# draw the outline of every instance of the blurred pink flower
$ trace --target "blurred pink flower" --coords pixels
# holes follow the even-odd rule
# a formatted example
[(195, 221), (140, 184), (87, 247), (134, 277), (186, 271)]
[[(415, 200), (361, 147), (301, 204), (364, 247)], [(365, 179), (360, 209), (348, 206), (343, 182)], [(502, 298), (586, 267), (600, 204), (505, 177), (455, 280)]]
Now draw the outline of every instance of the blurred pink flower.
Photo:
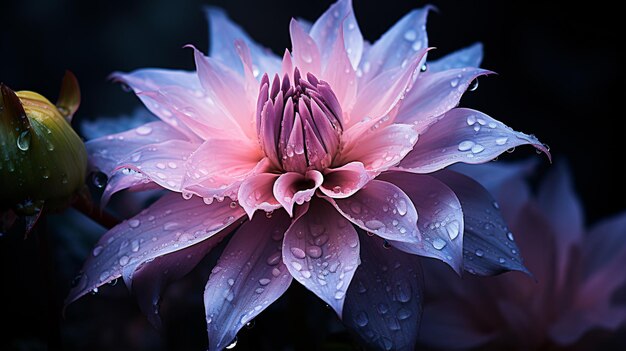
[[(524, 167), (515, 166), (483, 165), (466, 169), (494, 193), (507, 220), (514, 232), (525, 257), (525, 264), (536, 279), (523, 274), (511, 273), (485, 279), (474, 277), (460, 278), (434, 266), (425, 271), (427, 294), (433, 299), (425, 304), (421, 339), (427, 345), (446, 350), (453, 349), (535, 350), (542, 349), (589, 349), (583, 338), (589, 331), (602, 329), (615, 330), (626, 323), (626, 304), (613, 301), (618, 289), (626, 287), (626, 275), (623, 271), (626, 266), (626, 211), (594, 225), (588, 232), (584, 227), (583, 210), (574, 191), (567, 168), (562, 164), (551, 171), (542, 183), (536, 196), (532, 196), (523, 179)], [(481, 260), (482, 252), (475, 251), (473, 260)], [(488, 174), (509, 174), (496, 180)], [(597, 340), (592, 344), (598, 347)]]
[[(529, 144), (547, 152), (538, 139), (515, 131), (479, 111), (455, 107), (473, 79), (490, 72), (478, 67), (483, 54), (480, 43), (426, 65), (428, 48), (425, 23), (429, 8), (411, 11), (372, 45), (363, 40), (349, 0), (340, 0), (311, 25), (292, 20), (290, 24), (292, 47), (281, 59), (254, 42), (220, 10), (210, 8), (207, 12), (211, 26), (211, 52), (208, 58), (193, 47), (197, 72), (149, 69), (114, 76), (132, 88), (152, 113), (162, 120), (88, 142), (92, 165), (109, 176), (103, 201), (118, 191), (161, 187), (170, 191), (148, 209), (109, 231), (97, 244), (76, 287), (69, 293), (68, 303), (120, 276), (139, 297), (141, 307), (157, 326), (160, 292), (168, 282), (189, 272), (204, 255), (231, 232), (235, 231), (206, 285), (205, 300), (210, 349), (221, 349), (234, 338), (238, 330), (284, 293), (294, 278), (326, 302), (371, 347), (387, 349), (413, 346), (421, 309), (420, 270), (415, 254), (443, 260), (459, 273), (464, 268), (481, 275), (510, 270), (525, 270), (518, 255), (508, 255), (505, 262), (489, 256), (481, 266), (463, 265), (463, 240), (505, 252), (516, 245), (506, 238), (506, 227), (485, 190), (465, 176), (451, 172), (433, 173), (457, 162), (484, 163), (515, 146)], [(476, 232), (464, 224), (488, 220), (493, 226)], [(361, 230), (376, 236), (359, 235)], [(380, 314), (370, 313), (376, 305)]]

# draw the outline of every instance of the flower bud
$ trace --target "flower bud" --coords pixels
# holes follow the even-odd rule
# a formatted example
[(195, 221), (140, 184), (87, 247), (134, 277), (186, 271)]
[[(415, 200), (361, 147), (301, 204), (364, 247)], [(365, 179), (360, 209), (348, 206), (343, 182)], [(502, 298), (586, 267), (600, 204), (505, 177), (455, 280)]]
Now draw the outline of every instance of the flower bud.
[(44, 207), (48, 210), (60, 209), (66, 206), (71, 198), (83, 187), (86, 172), (87, 158), (86, 150), (82, 141), (72, 128), (69, 122), (80, 101), (80, 95), (76, 79), (69, 71), (64, 78), (59, 100), (56, 106), (40, 94), (30, 91), (15, 92), (3, 84), (0, 84), (0, 179), (1, 188), (0, 210), (12, 209), (21, 215), (34, 216)]

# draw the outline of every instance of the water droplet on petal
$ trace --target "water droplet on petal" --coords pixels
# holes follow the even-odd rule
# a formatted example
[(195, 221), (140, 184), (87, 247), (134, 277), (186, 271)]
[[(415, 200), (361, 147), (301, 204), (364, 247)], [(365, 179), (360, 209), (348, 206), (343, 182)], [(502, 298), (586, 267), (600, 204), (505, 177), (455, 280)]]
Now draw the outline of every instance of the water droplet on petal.
[(297, 258), (300, 259), (304, 259), (306, 256), (305, 252), (301, 249), (297, 247), (292, 247), (291, 250), (292, 254)]
[(474, 142), (469, 140), (466, 140), (459, 143), (458, 148), (459, 151), (467, 151), (471, 149), (475, 144)]
[(484, 146), (483, 146), (479, 144), (475, 144), (475, 145), (471, 147), (471, 149), (472, 153), (476, 154), (481, 152), (485, 150)]
[(382, 228), (386, 225), (382, 222), (378, 220), (373, 219), (365, 222), (365, 226), (371, 230), (377, 230)]
[(404, 34), (404, 39), (409, 41), (413, 41), (417, 38), (417, 34), (414, 29), (413, 31), (412, 29), (407, 31)]
[(404, 308), (402, 308), (397, 311), (396, 315), (399, 320), (405, 320), (411, 317), (412, 313), (411, 310)]
[(97, 246), (93, 249), (92, 253), (94, 257), (96, 257), (102, 252), (103, 248), (102, 246)]
[(224, 348), (229, 350), (235, 348), (237, 344), (238, 340), (236, 336), (235, 337), (235, 338)]
[(500, 137), (496, 139), (495, 142), (498, 145), (502, 145), (506, 144), (507, 140), (508, 142), (508, 137)]
[(322, 253), (322, 249), (318, 246), (308, 246), (306, 249), (308, 256), (315, 259), (321, 257)]
[(478, 89), (479, 83), (478, 78), (475, 78), (470, 84), (468, 88), (468, 91), (474, 91)]
[(367, 325), (369, 321), (368, 317), (366, 312), (362, 311), (354, 315), (354, 320), (356, 324), (360, 327), (363, 327)]
[(446, 230), (448, 234), (450, 239), (453, 240), (458, 237), (460, 230), (460, 225), (458, 221), (455, 220), (450, 222), (446, 225)]
[(152, 132), (152, 128), (149, 126), (144, 125), (135, 129), (136, 133), (143, 136), (148, 135)]
[(22, 151), (28, 151), (30, 147), (31, 139), (31, 134), (29, 129), (27, 129), (20, 134), (17, 139), (17, 147)]
[(137, 219), (130, 219), (128, 222), (129, 227), (134, 228), (135, 228), (139, 227), (141, 222)]
[(484, 255), (484, 251), (480, 250), (482, 249), (478, 249), (475, 251), (475, 255), (479, 257), (483, 257)]
[(443, 240), (440, 238), (435, 238), (432, 242), (433, 247), (438, 250), (439, 250), (443, 249), (446, 245), (447, 243)]
[(128, 264), (129, 262), (129, 257), (127, 256), (122, 256), (121, 258), (120, 256), (119, 262), (120, 266), (124, 266)]
[(512, 232), (508, 232), (507, 234), (507, 238), (511, 241), (514, 241), (514, 236)]

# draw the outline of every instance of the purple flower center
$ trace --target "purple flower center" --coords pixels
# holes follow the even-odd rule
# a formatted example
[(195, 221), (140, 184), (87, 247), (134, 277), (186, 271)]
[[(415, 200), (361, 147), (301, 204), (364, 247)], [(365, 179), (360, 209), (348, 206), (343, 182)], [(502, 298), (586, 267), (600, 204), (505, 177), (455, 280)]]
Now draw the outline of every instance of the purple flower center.
[(276, 166), (283, 170), (304, 173), (310, 169), (322, 170), (331, 164), (339, 148), (341, 135), (343, 131), (341, 106), (328, 83), (318, 80), (314, 75), (307, 73), (306, 78), (302, 77), (297, 67), (293, 74), (293, 84), (286, 73), (282, 80), (276, 75), (271, 84), (267, 75), (262, 77), (257, 107), (257, 129), (261, 145), (266, 155)]

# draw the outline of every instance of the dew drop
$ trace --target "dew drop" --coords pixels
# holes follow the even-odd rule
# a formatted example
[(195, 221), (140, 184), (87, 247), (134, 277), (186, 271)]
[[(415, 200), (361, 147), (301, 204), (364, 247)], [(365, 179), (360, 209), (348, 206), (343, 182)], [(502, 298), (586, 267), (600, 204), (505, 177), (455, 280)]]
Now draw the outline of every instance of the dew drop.
[(428, 68), (427, 63), (424, 63), (420, 68), (420, 72), (423, 72), (427, 71)]
[(308, 246), (306, 249), (306, 251), (309, 257), (316, 259), (322, 256), (322, 249), (318, 246)]
[(396, 205), (398, 212), (398, 213), (400, 216), (404, 216), (407, 214), (407, 210), (408, 210), (406, 201), (403, 199), (399, 199)]
[(340, 300), (344, 298), (345, 294), (345, 292), (341, 291), (337, 291), (334, 296), (334, 297), (336, 300)]
[(396, 315), (399, 320), (405, 320), (411, 317), (412, 313), (411, 310), (404, 308), (402, 308), (397, 311)]
[(236, 337), (224, 348), (229, 350), (235, 348), (237, 344), (238, 340), (237, 341), (237, 337)]
[(137, 219), (130, 219), (128, 222), (129, 227), (134, 228), (135, 228), (139, 227), (141, 222)]
[(369, 322), (369, 320), (366, 312), (362, 311), (354, 315), (354, 322), (360, 327), (365, 327)]
[(103, 251), (103, 247), (101, 246), (97, 246), (93, 249), (92, 253), (94, 257), (96, 257)]
[(471, 151), (473, 154), (477, 154), (485, 150), (484, 146), (483, 146), (479, 144), (476, 144), (471, 147)]
[(508, 142), (508, 137), (500, 137), (496, 139), (495, 142), (498, 145), (502, 145), (506, 144), (507, 140)]
[(259, 279), (259, 284), (263, 286), (264, 286), (268, 285), (271, 281), (270, 279), (266, 278), (261, 278), (263, 279)]
[(504, 258), (500, 257), (498, 260), (500, 264), (504, 264), (506, 261)]
[(450, 81), (450, 86), (454, 88), (455, 86), (456, 88), (459, 82), (459, 79), (455, 79), (457, 78), (453, 79), (454, 80)]
[(479, 83), (478, 78), (475, 78), (470, 84), (467, 90), (471, 92), (477, 90)]
[(120, 266), (124, 266), (128, 264), (129, 262), (129, 257), (127, 256), (122, 256), (121, 258), (120, 256), (119, 262)]
[(292, 267), (296, 270), (299, 271), (303, 270), (302, 269), (302, 265), (298, 262), (295, 261), (291, 262)]
[(474, 142), (469, 140), (466, 140), (459, 143), (458, 148), (459, 151), (467, 151), (471, 149), (475, 144)]
[(482, 249), (478, 249), (475, 251), (475, 255), (479, 257), (483, 257), (484, 255), (484, 251), (480, 250)]
[(305, 252), (301, 249), (297, 247), (292, 247), (291, 250), (292, 254), (297, 258), (300, 259), (304, 259), (306, 256)]
[(101, 189), (105, 186), (108, 180), (107, 177), (104, 173), (100, 172), (93, 172), (91, 178), (92, 184), (97, 188)]
[(281, 260), (281, 256), (282, 257), (280, 252), (277, 252), (268, 257), (268, 258), (266, 261), (267, 264), (271, 266), (277, 265)]
[(432, 242), (433, 247), (438, 250), (439, 250), (443, 249), (446, 245), (447, 243), (443, 240), (440, 238), (435, 238)]
[(19, 149), (22, 151), (28, 151), (30, 147), (31, 139), (31, 134), (29, 129), (24, 131), (18, 136), (16, 143), (17, 143), (18, 150)]
[(455, 220), (450, 222), (446, 225), (446, 230), (450, 239), (453, 240), (458, 237), (460, 230), (460, 225), (458, 221)]
[(365, 226), (371, 230), (377, 230), (382, 228), (386, 225), (382, 222), (378, 220), (373, 219), (365, 222)]
[(511, 241), (514, 241), (514, 236), (512, 232), (508, 232), (507, 234), (507, 238)]
[(417, 33), (413, 30), (409, 30), (404, 33), (404, 39), (408, 40), (409, 41), (414, 41), (417, 37)]
[(469, 126), (471, 126), (475, 124), (476, 122), (476, 117), (473, 115), (471, 115), (467, 117), (466, 121)]
[(152, 132), (152, 128), (149, 126), (144, 125), (135, 129), (136, 133), (139, 135), (143, 136), (148, 135)]

